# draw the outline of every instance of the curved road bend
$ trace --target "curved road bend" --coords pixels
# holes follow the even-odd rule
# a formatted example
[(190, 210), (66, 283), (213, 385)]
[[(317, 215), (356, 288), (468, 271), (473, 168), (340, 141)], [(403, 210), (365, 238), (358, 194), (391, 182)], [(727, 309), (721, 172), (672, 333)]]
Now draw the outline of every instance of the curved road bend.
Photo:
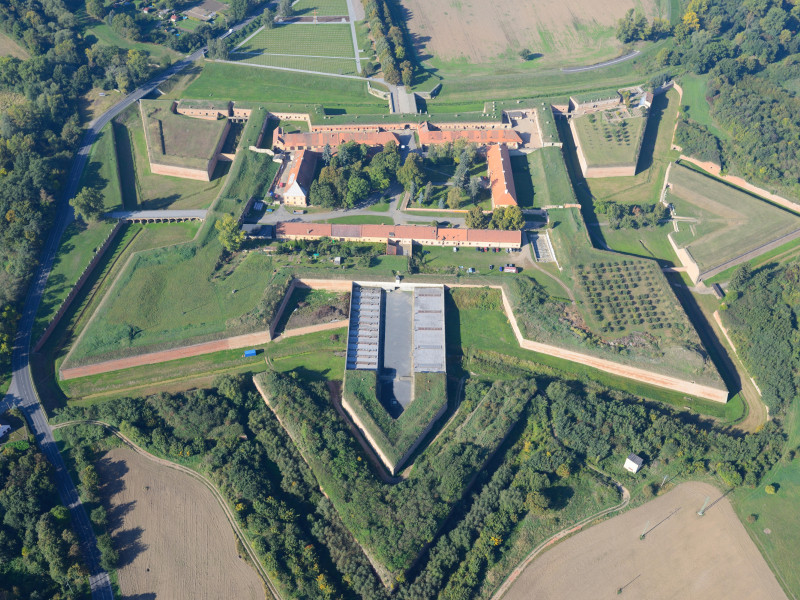
[[(86, 513), (53, 438), (52, 432), (32, 382), (29, 360), (29, 354), (33, 324), (63, 233), (74, 217), (68, 202), (76, 193), (81, 174), (88, 160), (89, 152), (101, 129), (112, 119), (132, 104), (149, 93), (169, 77), (183, 69), (202, 56), (206, 48), (201, 48), (178, 62), (155, 78), (141, 86), (89, 124), (74, 159), (55, 217), (55, 221), (43, 249), (38, 269), (30, 285), (15, 338), (12, 356), (12, 379), (9, 389), (0, 406), (4, 408), (19, 407), (27, 419), (38, 445), (55, 469), (56, 483), (61, 501), (68, 507), (88, 567), (92, 598), (96, 600), (113, 600), (113, 593), (108, 573), (101, 568), (97, 541)], [(255, 17), (251, 18), (234, 27), (234, 31), (246, 26)]]

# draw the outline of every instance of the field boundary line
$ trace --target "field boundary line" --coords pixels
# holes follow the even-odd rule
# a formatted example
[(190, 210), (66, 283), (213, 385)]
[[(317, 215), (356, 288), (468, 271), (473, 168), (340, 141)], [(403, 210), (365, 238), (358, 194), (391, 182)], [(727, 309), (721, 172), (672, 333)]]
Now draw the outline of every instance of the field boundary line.
[(235, 46), (233, 50), (235, 51), (249, 41), (264, 29), (264, 26), (261, 26), (252, 34), (236, 46)]
[(310, 58), (324, 59), (345, 60), (356, 60), (352, 57), (327, 56), (317, 55), (289, 54), (275, 53), (270, 53), (255, 51), (238, 51), (231, 54), (243, 55), (262, 56), (276, 56), (287, 57)]
[(592, 65), (580, 67), (563, 68), (560, 70), (564, 73), (575, 73), (588, 71), (602, 68), (623, 62), (635, 57), (641, 53), (638, 49), (628, 54), (606, 61)]
[(121, 440), (131, 449), (138, 454), (156, 463), (183, 473), (202, 483), (205, 487), (211, 491), (215, 499), (222, 508), (235, 534), (239, 539), (247, 552), (256, 570), (264, 582), (268, 590), (276, 600), (281, 600), (281, 597), (264, 568), (258, 559), (247, 538), (242, 531), (225, 499), (213, 483), (203, 475), (192, 469), (154, 455), (136, 444), (115, 427), (102, 421), (88, 420), (75, 420), (57, 424), (52, 426), (53, 430), (75, 425), (97, 425), (103, 427)]
[(500, 600), (523, 572), (539, 555), (552, 545), (573, 534), (582, 530), (586, 525), (611, 513), (621, 511), (630, 503), (630, 492), (619, 482), (614, 480), (601, 470), (589, 466), (589, 468), (609, 478), (622, 493), (622, 502), (616, 505), (593, 514), (559, 531), (536, 546), (510, 573), (492, 596), (490, 600)]

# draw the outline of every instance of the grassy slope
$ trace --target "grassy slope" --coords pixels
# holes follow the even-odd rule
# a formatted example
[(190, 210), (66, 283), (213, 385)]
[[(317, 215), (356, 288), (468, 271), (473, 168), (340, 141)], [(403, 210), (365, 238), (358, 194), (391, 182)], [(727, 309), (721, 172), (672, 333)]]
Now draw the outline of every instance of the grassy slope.
[(122, 127), (117, 127), (117, 144), (121, 179), (124, 187), (129, 188), (134, 181), (139, 208), (144, 209), (207, 209), (219, 192), (225, 179), (224, 175), (229, 164), (222, 162), (218, 164), (214, 177), (211, 182), (196, 181), (175, 177), (152, 174), (148, 158), (144, 130), (138, 111), (128, 112)]
[(520, 207), (538, 207), (571, 203), (575, 201), (568, 175), (565, 168), (561, 148), (555, 147), (546, 147), (531, 153), (524, 157), (512, 157), (512, 165), (514, 173), (514, 181)]
[(39, 307), (34, 325), (32, 339), (37, 340), (56, 313), (62, 303), (94, 256), (96, 251), (102, 244), (112, 229), (114, 224), (108, 221), (93, 223), (88, 226), (78, 220), (69, 225), (63, 237)]
[[(743, 408), (740, 402), (730, 402), (726, 405), (698, 399), (690, 399), (683, 394), (643, 384), (564, 360), (522, 349), (518, 345), (507, 318), (501, 310), (487, 310), (483, 308), (458, 309), (447, 293), (446, 327), (448, 355), (463, 355), (468, 358), (473, 352), (489, 352), (553, 368), (568, 376), (587, 377), (611, 388), (623, 390), (644, 398), (668, 404), (678, 409), (684, 408), (727, 421), (738, 419), (741, 415)], [(517, 376), (512, 372), (501, 372), (481, 373), (480, 366), (467, 362), (467, 370), (475, 372), (478, 376), (500, 379), (513, 378)]]
[(0, 33), (0, 56), (8, 56), (24, 60), (30, 57), (29, 53), (13, 39), (2, 33)]
[(157, 44), (133, 42), (119, 35), (115, 32), (107, 24), (98, 24), (88, 29), (85, 34), (88, 40), (93, 43), (92, 38), (106, 45), (127, 49), (143, 50), (149, 52), (151, 56), (158, 60), (163, 56), (167, 56), (174, 60), (180, 54), (170, 49)]
[[(766, 495), (763, 485), (755, 489), (738, 488), (733, 495), (733, 503), (739, 517), (786, 591), (794, 598), (800, 597), (800, 571), (797, 567), (800, 562), (800, 546), (797, 542), (797, 533), (800, 529), (800, 457), (790, 462), (783, 460), (774, 467), (765, 477), (763, 484), (776, 484), (780, 487), (776, 495)], [(785, 427), (788, 437), (786, 449), (794, 449), (800, 446), (800, 402), (796, 399), (785, 420)], [(746, 519), (749, 514), (758, 514), (758, 519), (753, 523), (748, 523)], [(771, 530), (770, 534), (764, 533), (765, 529)]]
[(709, 130), (723, 140), (727, 137), (724, 131), (717, 126), (710, 114), (710, 106), (706, 98), (708, 75), (701, 75), (687, 74), (682, 77), (680, 83), (683, 93), (681, 100), (682, 105), (688, 107), (687, 115), (691, 119), (702, 125), (706, 126)]
[(291, 103), (293, 109), (304, 112), (313, 110), (314, 106), (321, 103), (327, 106), (346, 105), (350, 111), (358, 106), (375, 108), (375, 112), (388, 112), (386, 101), (367, 94), (365, 82), (321, 76), (309, 76), (244, 66), (218, 63), (206, 63), (202, 73), (184, 92), (183, 98), (208, 98), (247, 101)]

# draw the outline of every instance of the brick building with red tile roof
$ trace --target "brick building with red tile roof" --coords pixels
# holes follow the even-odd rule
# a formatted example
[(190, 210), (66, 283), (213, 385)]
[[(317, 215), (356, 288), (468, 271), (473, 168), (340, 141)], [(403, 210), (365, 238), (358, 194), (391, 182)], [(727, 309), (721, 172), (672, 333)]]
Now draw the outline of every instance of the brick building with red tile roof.
[(508, 148), (504, 144), (496, 145), (490, 147), (487, 153), (487, 163), (490, 182), (492, 203), (492, 208), (514, 206), (518, 205), (513, 175)]
[(481, 147), (494, 144), (505, 144), (517, 149), (522, 143), (522, 139), (517, 132), (512, 129), (504, 128), (471, 129), (453, 130), (441, 130), (427, 122), (423, 122), (417, 129), (420, 145), (424, 149), (433, 144), (452, 143), (459, 139), (464, 139)]
[(292, 164), (286, 180), (285, 189), (282, 195), (285, 204), (297, 206), (307, 206), (309, 192), (316, 166), (318, 156), (317, 152), (301, 150), (294, 155)]
[(275, 232), (277, 240), (310, 240), (328, 237), (341, 241), (356, 242), (386, 243), (390, 241), (402, 243), (418, 243), (423, 245), (518, 248), (522, 245), (522, 231), (510, 231), (442, 228), (426, 226), (402, 225), (348, 225), (311, 223), (281, 222), (276, 225)]
[(370, 147), (381, 147), (392, 141), (399, 145), (399, 139), (394, 133), (386, 131), (337, 131), (286, 133), (279, 127), (275, 135), (274, 147), (281, 150), (288, 151), (307, 149), (321, 151), (328, 144), (333, 150), (345, 142), (354, 141), (359, 144), (365, 144)]

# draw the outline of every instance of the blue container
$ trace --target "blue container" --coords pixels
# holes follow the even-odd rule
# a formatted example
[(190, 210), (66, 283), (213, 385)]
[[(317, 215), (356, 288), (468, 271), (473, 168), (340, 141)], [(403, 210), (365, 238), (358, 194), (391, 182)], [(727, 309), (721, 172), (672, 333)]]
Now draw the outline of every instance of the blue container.
[(244, 357), (251, 357), (256, 356), (258, 350), (252, 349), (249, 350), (245, 350), (244, 355)]

